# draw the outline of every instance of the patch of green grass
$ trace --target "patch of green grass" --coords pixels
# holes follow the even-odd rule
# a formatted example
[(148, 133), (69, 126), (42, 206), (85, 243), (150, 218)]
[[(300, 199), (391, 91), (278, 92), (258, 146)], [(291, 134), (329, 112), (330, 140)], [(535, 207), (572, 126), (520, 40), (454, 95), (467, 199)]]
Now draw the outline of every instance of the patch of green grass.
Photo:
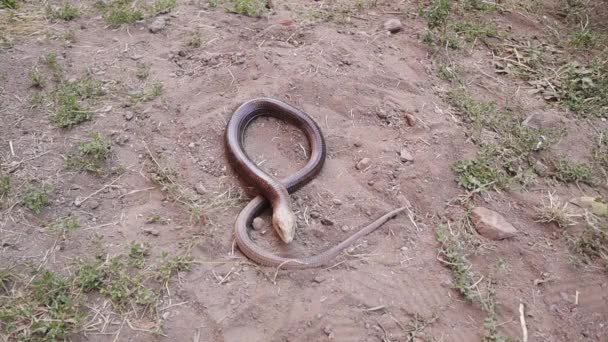
[(12, 287), (18, 290), (14, 295), (5, 295), (0, 298), (0, 320), (4, 324), (0, 325), (0, 333), (10, 341), (36, 341), (47, 342), (68, 340), (70, 336), (83, 324), (85, 315), (82, 309), (82, 298), (69, 279), (57, 273), (44, 270), (35, 275), (31, 282), (21, 282), (16, 278)]
[(485, 23), (479, 20), (455, 20), (450, 23), (450, 28), (455, 32), (460, 35), (468, 42), (472, 42), (478, 39), (489, 37), (497, 37), (497, 31), (495, 26), (490, 24)]
[(0, 176), (0, 201), (4, 201), (4, 200), (9, 194), (11, 190), (11, 181), (9, 176)]
[(162, 13), (166, 13), (176, 7), (176, 0), (155, 0), (152, 10), (154, 15)]
[(427, 24), (430, 29), (436, 29), (434, 28), (444, 27), (449, 17), (451, 11), (452, 1), (450, 0), (430, 0), (429, 6), (423, 10), (423, 17), (427, 20)]
[(597, 38), (596, 34), (588, 28), (584, 28), (579, 31), (574, 31), (576, 32), (571, 33), (569, 40), (569, 44), (575, 48), (581, 50), (585, 50), (593, 48), (596, 44)]
[(166, 284), (174, 273), (181, 271), (190, 271), (193, 258), (189, 254), (170, 257), (166, 251), (161, 253), (160, 261), (157, 272), (157, 278), (161, 283)]
[(48, 184), (44, 184), (40, 186), (34, 186), (30, 184), (26, 189), (25, 193), (22, 199), (22, 204), (36, 214), (40, 214), (44, 208), (50, 205), (50, 197), (54, 190), (54, 188)]
[(226, 7), (228, 11), (235, 13), (252, 17), (259, 17), (264, 11), (267, 5), (267, 0), (226, 0)]
[(603, 169), (604, 173), (608, 173), (608, 129), (598, 133), (596, 145), (594, 147), (592, 151), (592, 156), (595, 164), (596, 164)]
[(449, 91), (447, 94), (448, 100), (457, 110), (465, 115), (466, 121), (474, 123), (478, 128), (488, 123), (488, 120), (492, 120), (496, 112), (496, 105), (491, 102), (485, 102), (477, 101), (473, 98), (464, 89), (458, 88)]
[(90, 99), (104, 95), (100, 82), (92, 79), (82, 79), (80, 80), (63, 82), (53, 93), (54, 103), (54, 107), (51, 113), (51, 121), (57, 126), (61, 128), (70, 128), (73, 126), (92, 119), (93, 113), (81, 103), (83, 100)]
[(577, 162), (571, 161), (567, 159), (559, 159), (555, 164), (555, 178), (560, 181), (567, 183), (584, 183), (590, 185), (595, 185), (595, 178), (593, 174), (593, 170), (591, 166), (585, 163), (581, 162)]
[(57, 78), (61, 78), (60, 77), (62, 70), (57, 60), (57, 55), (53, 52), (49, 52), (44, 56), (43, 61), (47, 66), (57, 77)]
[(80, 223), (77, 216), (69, 215), (64, 217), (59, 218), (49, 225), (49, 229), (53, 232), (62, 235), (64, 235), (69, 232), (74, 231), (80, 228)]
[(15, 0), (0, 0), (0, 9), (16, 9), (17, 7), (17, 1)]
[(44, 77), (37, 69), (32, 69), (29, 74), (31, 83), (31, 86), (37, 88), (42, 88), (44, 87), (46, 83), (46, 79)]
[(608, 61), (602, 60), (597, 60), (589, 66), (581, 66), (575, 63), (569, 64), (561, 79), (560, 101), (564, 103), (572, 110), (584, 116), (604, 117), (608, 117)]
[(475, 192), (486, 191), (495, 188), (503, 188), (507, 186), (509, 182), (509, 177), (503, 168), (497, 163), (495, 153), (487, 148), (482, 148), (475, 159), (457, 161), (452, 167), (454, 171), (457, 175), (456, 180), (459, 185), (468, 190)]
[(438, 77), (442, 79), (449, 82), (454, 82), (458, 80), (459, 79), (458, 74), (453, 66), (450, 66), (443, 64), (439, 67), (438, 72)]
[(593, 260), (601, 260), (608, 271), (608, 225), (604, 224), (602, 225), (596, 222), (588, 221), (585, 229), (581, 235), (575, 240), (575, 250), (585, 258), (585, 262), (589, 263)]
[(458, 240), (458, 238), (450, 234), (444, 226), (439, 226), (436, 230), (436, 238), (440, 245), (439, 252), (445, 266), (449, 268), (452, 274), (453, 282), (453, 288), (457, 290), (465, 299), (472, 301), (475, 297), (475, 293), (472, 287), (474, 283), (471, 272), (471, 266), (469, 262), (466, 258), (466, 254)]
[(111, 152), (111, 144), (107, 139), (97, 132), (95, 132), (90, 134), (90, 140), (86, 142), (80, 142), (75, 151), (74, 151), (69, 154), (66, 160), (66, 167), (77, 170), (86, 171), (99, 174), (102, 170), (108, 157)]
[(136, 7), (134, 7), (131, 0), (117, 0), (105, 5), (101, 6), (104, 13), (103, 16), (106, 23), (115, 28), (120, 26), (124, 24), (129, 24), (144, 19), (144, 14), (142, 10)]
[(163, 90), (163, 84), (159, 82), (155, 82), (150, 86), (140, 91), (135, 92), (131, 94), (131, 102), (135, 103), (146, 102), (151, 101), (161, 95)]
[(219, 0), (207, 0), (207, 2), (209, 6), (209, 7), (214, 8), (218, 6), (219, 4)]
[(461, 7), (465, 10), (472, 10), (485, 11), (492, 10), (496, 9), (496, 5), (482, 0), (459, 0), (458, 2)]
[(80, 12), (78, 8), (66, 1), (61, 7), (57, 8), (53, 8), (49, 6), (47, 9), (47, 13), (51, 18), (56, 19), (60, 19), (65, 21), (69, 21), (74, 19), (80, 16)]
[(77, 269), (74, 281), (77, 286), (85, 292), (88, 292), (96, 290), (99, 291), (102, 287), (106, 275), (103, 262), (99, 261), (80, 261), (77, 265)]
[(148, 253), (149, 247), (142, 243), (132, 242), (130, 246), (129, 255), (129, 265), (139, 269), (143, 269), (145, 262), (145, 258)]

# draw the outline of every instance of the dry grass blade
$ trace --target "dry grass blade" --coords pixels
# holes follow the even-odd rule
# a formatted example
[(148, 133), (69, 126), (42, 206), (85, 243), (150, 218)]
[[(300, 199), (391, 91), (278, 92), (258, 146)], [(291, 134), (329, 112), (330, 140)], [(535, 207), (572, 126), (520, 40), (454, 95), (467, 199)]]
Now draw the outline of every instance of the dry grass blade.
[(570, 213), (568, 209), (568, 203), (563, 203), (549, 191), (547, 198), (548, 202), (544, 200), (542, 206), (536, 207), (536, 222), (549, 223), (556, 223), (561, 229), (576, 224), (575, 218), (581, 216)]

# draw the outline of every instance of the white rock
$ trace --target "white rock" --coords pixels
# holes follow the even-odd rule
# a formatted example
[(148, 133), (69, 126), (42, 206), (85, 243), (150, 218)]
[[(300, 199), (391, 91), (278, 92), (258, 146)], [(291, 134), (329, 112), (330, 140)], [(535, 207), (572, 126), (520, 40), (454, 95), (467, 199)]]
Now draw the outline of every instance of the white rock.
[(393, 34), (398, 32), (401, 31), (402, 27), (403, 27), (401, 22), (397, 19), (388, 19), (384, 24), (384, 28), (391, 33), (393, 33)]

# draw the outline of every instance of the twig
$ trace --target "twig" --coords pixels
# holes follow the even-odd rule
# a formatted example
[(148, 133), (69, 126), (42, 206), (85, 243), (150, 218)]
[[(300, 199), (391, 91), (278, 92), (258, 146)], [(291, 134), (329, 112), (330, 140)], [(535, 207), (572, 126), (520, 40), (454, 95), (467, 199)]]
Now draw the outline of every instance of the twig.
[(525, 320), (524, 309), (524, 304), (522, 303), (521, 302), (519, 308), (520, 318), (520, 322), (522, 330), (522, 342), (527, 342), (528, 340), (528, 334)]
[(118, 176), (118, 177), (108, 184), (105, 185), (101, 188), (87, 196), (83, 198), (84, 197), (77, 197), (74, 201), (74, 205), (78, 207), (82, 205), (83, 203), (89, 199), (102, 191), (107, 188), (111, 186), (119, 180), (124, 174), (124, 173)]
[(123, 198), (123, 197), (131, 195), (137, 193), (152, 190), (156, 189), (156, 187), (148, 187), (148, 188), (133, 190), (125, 194), (119, 196), (119, 198)]
[(14, 158), (15, 154), (12, 141), (9, 141), (9, 145), (11, 153), (11, 154)]

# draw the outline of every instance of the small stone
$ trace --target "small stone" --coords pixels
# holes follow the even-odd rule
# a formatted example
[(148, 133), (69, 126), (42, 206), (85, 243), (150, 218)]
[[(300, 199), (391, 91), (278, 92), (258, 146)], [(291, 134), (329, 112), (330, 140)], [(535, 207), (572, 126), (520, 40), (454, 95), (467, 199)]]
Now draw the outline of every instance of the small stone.
[(499, 213), (483, 207), (476, 207), (472, 212), (472, 221), (479, 234), (487, 238), (494, 240), (500, 240), (512, 237), (517, 234), (517, 230)]
[(318, 275), (312, 280), (317, 283), (321, 283), (326, 280), (325, 279), (325, 278), (319, 275)]
[(97, 200), (93, 199), (90, 199), (87, 203), (87, 208), (92, 210), (97, 208), (101, 205), (100, 204)]
[(402, 149), (399, 154), (401, 162), (413, 162), (414, 160), (413, 156), (411, 154), (408, 150), (404, 149)]
[(110, 112), (111, 111), (113, 107), (110, 105), (109, 105), (105, 107), (101, 110), (101, 112), (106, 113)]
[(336, 198), (332, 200), (332, 203), (337, 206), (338, 206), (342, 205), (342, 201)]
[(132, 60), (136, 60), (135, 61), (140, 59), (143, 58), (143, 55), (135, 54), (137, 55), (133, 55), (130, 57)]
[(376, 114), (379, 118), (384, 119), (386, 119), (388, 116), (386, 112), (387, 111), (381, 110), (376, 113)]
[(189, 148), (193, 148), (197, 145), (193, 142), (192, 142), (191, 143), (190, 142), (188, 146)]
[(349, 227), (347, 225), (343, 225), (341, 228), (341, 229), (343, 232), (347, 232), (349, 231)]
[(371, 166), (371, 159), (367, 158), (362, 158), (356, 165), (356, 169), (360, 170), (364, 170)]
[(145, 228), (141, 231), (146, 235), (148, 235), (156, 237), (159, 236), (159, 231), (155, 229), (151, 228)]
[(125, 120), (130, 121), (133, 119), (134, 115), (132, 112), (127, 112), (126, 114), (125, 112), (124, 118), (125, 116)]
[(394, 33), (400, 32), (403, 26), (400, 20), (396, 19), (388, 19), (384, 24), (384, 28), (391, 33)]
[(334, 225), (334, 222), (332, 220), (325, 218), (324, 217), (321, 221), (321, 224), (326, 226), (330, 226)]
[(197, 194), (201, 195), (205, 195), (207, 192), (207, 190), (201, 182), (199, 182), (194, 186), (194, 190), (195, 190)]
[(325, 326), (324, 329), (324, 333), (328, 335), (330, 335), (332, 332), (333, 331), (331, 326), (327, 325), (329, 326)]
[(181, 49), (178, 53), (179, 56), (182, 57), (186, 57), (186, 52), (182, 50)]
[(310, 217), (314, 219), (318, 219), (320, 217), (320, 213), (316, 211), (311, 211), (310, 216)]
[(360, 142), (355, 142), (353, 145), (356, 147), (361, 147), (362, 145), (362, 143)]
[(163, 17), (158, 17), (148, 25), (148, 30), (152, 33), (157, 33), (164, 29), (166, 26), (166, 19)]
[(405, 118), (408, 125), (408, 126), (413, 127), (416, 125), (416, 117), (414, 115), (410, 114), (405, 114)]
[(546, 165), (539, 160), (536, 160), (534, 164), (533, 163), (533, 168), (534, 170), (539, 176), (544, 177), (548, 175), (549, 169)]
[(252, 228), (257, 231), (262, 229), (264, 225), (264, 221), (262, 218), (258, 217), (255, 217), (252, 223)]

